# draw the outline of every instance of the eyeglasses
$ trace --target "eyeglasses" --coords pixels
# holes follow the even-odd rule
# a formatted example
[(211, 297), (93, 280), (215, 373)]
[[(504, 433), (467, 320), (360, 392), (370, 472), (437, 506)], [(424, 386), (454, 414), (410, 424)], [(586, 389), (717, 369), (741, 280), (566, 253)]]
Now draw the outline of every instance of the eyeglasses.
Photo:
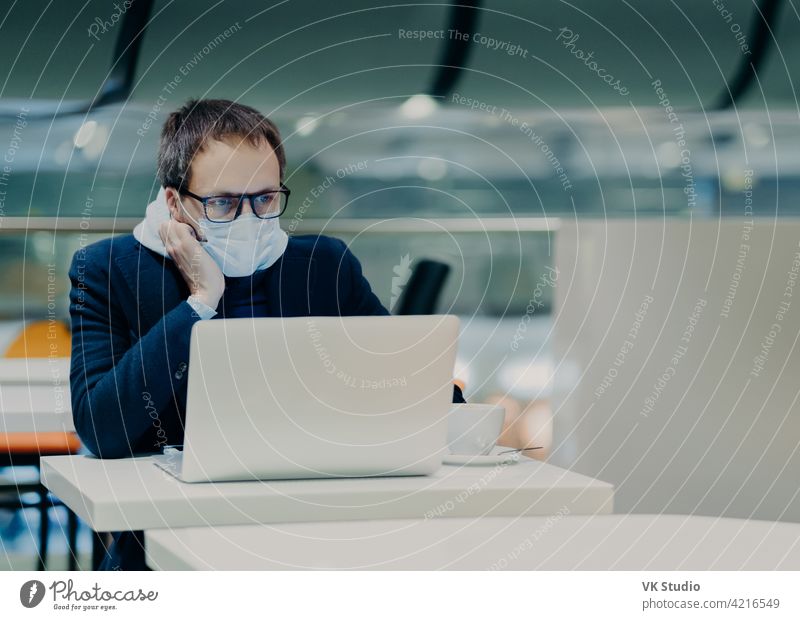
[(270, 219), (278, 217), (283, 214), (287, 206), (290, 190), (282, 183), (279, 190), (271, 190), (255, 194), (200, 196), (185, 189), (178, 189), (179, 193), (194, 198), (203, 204), (205, 216), (210, 222), (230, 222), (236, 219), (241, 213), (245, 197), (249, 202), (253, 212), (259, 219)]

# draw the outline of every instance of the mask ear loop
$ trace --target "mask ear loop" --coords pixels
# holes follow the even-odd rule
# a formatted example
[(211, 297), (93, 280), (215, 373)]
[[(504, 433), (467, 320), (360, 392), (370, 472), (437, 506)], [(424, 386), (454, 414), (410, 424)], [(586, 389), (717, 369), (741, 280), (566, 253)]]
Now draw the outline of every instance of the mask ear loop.
[[(178, 202), (185, 215), (195, 224), (197, 225), (197, 228), (201, 228), (200, 223), (192, 217), (192, 216), (188, 211), (183, 204), (179, 193), (178, 195)], [(201, 239), (197, 229), (196, 230), (195, 226), (189, 225), (199, 243), (207, 243), (207, 239), (203, 238)], [(170, 219), (172, 219), (172, 213), (170, 210)]]

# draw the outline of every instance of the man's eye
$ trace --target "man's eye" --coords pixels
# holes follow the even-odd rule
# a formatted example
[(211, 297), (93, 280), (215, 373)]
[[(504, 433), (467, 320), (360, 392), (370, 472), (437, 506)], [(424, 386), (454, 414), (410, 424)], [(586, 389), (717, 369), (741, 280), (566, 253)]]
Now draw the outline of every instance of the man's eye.
[(267, 205), (274, 201), (275, 193), (269, 193), (267, 194), (263, 194), (256, 197), (257, 202), (262, 205)]
[(219, 197), (217, 198), (212, 198), (207, 201), (207, 206), (216, 209), (228, 209), (232, 207), (235, 201), (231, 198)]

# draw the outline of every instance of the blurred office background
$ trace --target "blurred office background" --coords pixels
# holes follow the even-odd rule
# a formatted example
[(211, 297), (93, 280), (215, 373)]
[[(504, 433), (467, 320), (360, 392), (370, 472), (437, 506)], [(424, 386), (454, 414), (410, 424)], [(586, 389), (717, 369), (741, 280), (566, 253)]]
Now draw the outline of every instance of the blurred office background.
[[(793, 1), (499, 0), (397, 3), (227, 0), (128, 2), (8, 2), (0, 11), (0, 49), (5, 60), (0, 86), (0, 258), (0, 353), (14, 346), (26, 325), (54, 319), (68, 323), (68, 264), (77, 248), (109, 235), (129, 233), (158, 189), (154, 174), (159, 129), (168, 112), (192, 97), (224, 97), (255, 106), (279, 123), (289, 160), (286, 182), (293, 192), (282, 226), (294, 234), (323, 233), (346, 239), (380, 300), (391, 308), (412, 267), (424, 258), (445, 262), (452, 267), (437, 309), (463, 317), (457, 372), (469, 401), (504, 400), (509, 412), (508, 440), (546, 444), (542, 458), (559, 455), (554, 439), (553, 372), (560, 365), (553, 347), (556, 288), (567, 282), (588, 285), (555, 272), (559, 228), (581, 222), (694, 222), (754, 216), (776, 227), (791, 224), (800, 211), (800, 131), (795, 83), (800, 76), (800, 17)], [(22, 517), (0, 512), (1, 558), (15, 558), (16, 566), (33, 565), (39, 526), (35, 509)], [(54, 562), (65, 564), (62, 528), (54, 529)], [(558, 463), (578, 467), (580, 450), (574, 446)], [(578, 263), (602, 259), (588, 245)], [(66, 528), (64, 508), (50, 512)], [(78, 547), (86, 551), (89, 538), (84, 531)], [(683, 256), (666, 255), (661, 261), (683, 261)]]

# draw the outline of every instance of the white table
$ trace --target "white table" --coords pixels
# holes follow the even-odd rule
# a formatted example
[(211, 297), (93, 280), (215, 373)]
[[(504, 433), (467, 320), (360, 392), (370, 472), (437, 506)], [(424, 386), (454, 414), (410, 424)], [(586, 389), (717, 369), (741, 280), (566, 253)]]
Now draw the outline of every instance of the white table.
[(184, 484), (155, 466), (151, 457), (105, 460), (79, 455), (42, 458), (41, 474), (44, 485), (96, 531), (122, 531), (197, 526), (310, 521), (329, 521), (404, 518), (425, 518), (434, 514), (449, 517), (548, 515), (567, 509), (573, 514), (611, 513), (613, 506), (613, 485), (524, 457), (519, 464), (486, 467), (444, 466), (433, 476), (377, 478), (208, 483)]
[(0, 360), (0, 433), (74, 431), (71, 409), (69, 381), (69, 358), (36, 359), (8, 359)]
[(144, 533), (148, 565), (153, 569), (172, 570), (368, 569), (417, 570), (449, 569), (472, 570), (508, 569), (513, 570), (800, 570), (800, 524), (697, 516), (636, 514), (583, 516), (571, 514), (551, 517), (414, 519), (359, 522), (271, 524), (148, 530)]
[(52, 385), (59, 383), (69, 385), (70, 358), (0, 358), (0, 384), (21, 384)]
[(74, 432), (75, 428), (73, 423), (68, 390), (63, 398), (59, 396), (51, 389), (42, 389), (38, 386), (13, 386), (1, 385), (0, 390), (0, 433), (39, 432)]

